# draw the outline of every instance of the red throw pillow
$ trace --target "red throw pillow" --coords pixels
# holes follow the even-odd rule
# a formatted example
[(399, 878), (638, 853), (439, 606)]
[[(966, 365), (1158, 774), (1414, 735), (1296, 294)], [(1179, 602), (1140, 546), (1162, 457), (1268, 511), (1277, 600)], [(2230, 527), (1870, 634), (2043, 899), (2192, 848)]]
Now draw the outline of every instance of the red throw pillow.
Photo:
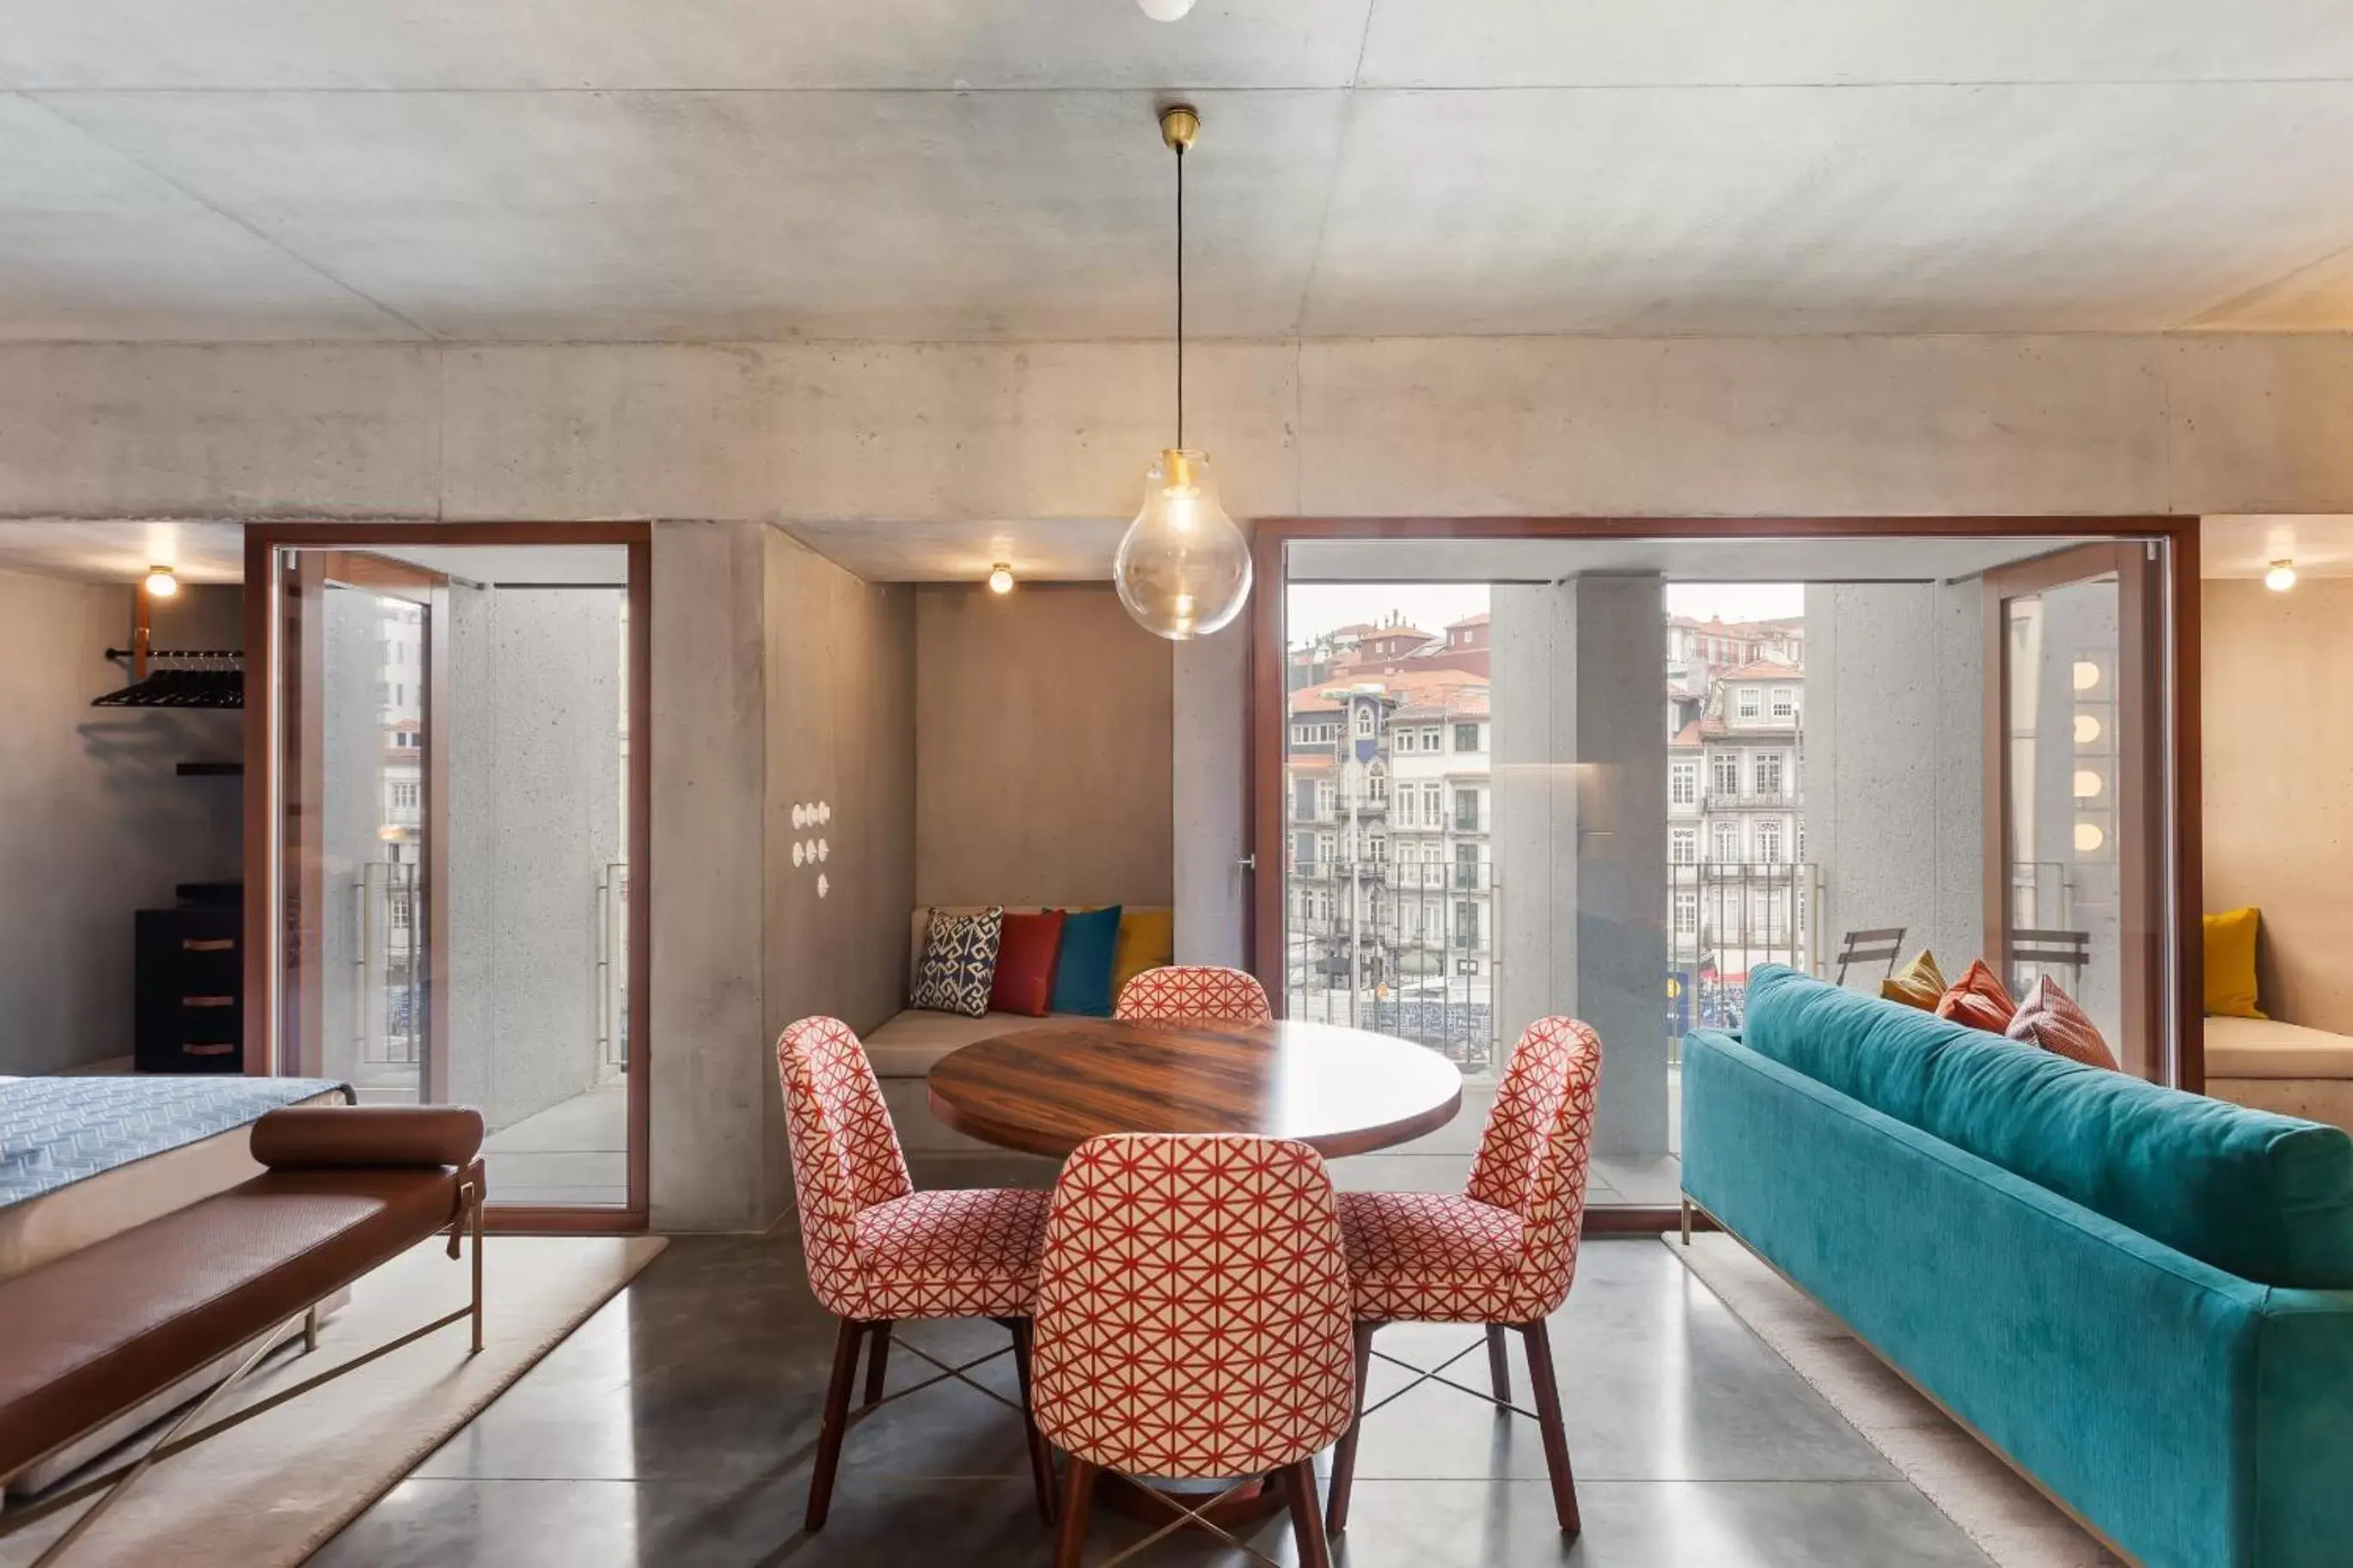
[(1990, 1033), (2002, 1034), (2017, 1012), (2017, 1006), (1998, 976), (1981, 959), (1974, 960), (1963, 975), (1946, 991), (1935, 1008), (1936, 1016)]
[(2092, 1066), (2119, 1071), (2119, 1064), (2090, 1017), (2054, 981), (2046, 976), (2038, 979), (2004, 1032), (2009, 1038)]
[(1034, 1016), (1048, 1016), (1062, 934), (1063, 912), (1060, 910), (1033, 914), (1008, 913), (1004, 916), (997, 961), (989, 997), (989, 1010)]

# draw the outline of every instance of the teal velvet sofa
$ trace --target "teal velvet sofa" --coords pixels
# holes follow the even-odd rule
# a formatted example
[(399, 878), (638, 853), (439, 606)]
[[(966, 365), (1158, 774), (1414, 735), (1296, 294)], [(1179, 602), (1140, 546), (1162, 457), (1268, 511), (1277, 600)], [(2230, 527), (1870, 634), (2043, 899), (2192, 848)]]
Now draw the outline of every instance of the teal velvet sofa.
[(2341, 1131), (2165, 1089), (1775, 968), (1753, 974), (1743, 1031), (1687, 1035), (1683, 1056), (1683, 1185), (1688, 1199), (1751, 1247), (2115, 1546), (2150, 1568), (2353, 1564), (2353, 1142)]

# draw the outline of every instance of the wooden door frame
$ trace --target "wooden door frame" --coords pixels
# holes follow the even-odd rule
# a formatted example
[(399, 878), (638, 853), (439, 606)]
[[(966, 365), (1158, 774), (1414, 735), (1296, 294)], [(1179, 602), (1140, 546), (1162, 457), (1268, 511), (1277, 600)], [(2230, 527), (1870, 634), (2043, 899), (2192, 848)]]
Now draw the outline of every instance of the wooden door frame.
[[(2202, 1091), (2202, 971), (2197, 933), (2202, 907), (2200, 742), (2199, 528), (2196, 516), (1949, 516), (1787, 517), (1440, 516), (1271, 518), (1256, 521), (1252, 531), (1255, 582), (1246, 674), (1247, 855), (1253, 867), (1244, 939), (1253, 967), (1279, 1013), (1285, 1005), (1282, 769), (1286, 752), (1287, 654), (1283, 605), (1288, 546), (1296, 542), (1338, 540), (1564, 540), (1959, 538), (2082, 540), (2158, 539), (2168, 546), (2158, 563), (2161, 625), (2139, 629), (2158, 651), (2164, 733), (2151, 738), (2159, 754), (2151, 776), (2171, 812), (2165, 835), (2174, 896), (2173, 1004), (2177, 1021), (2177, 1072), (2182, 1087)], [(1674, 1210), (1614, 1209), (1596, 1229), (1650, 1229), (1676, 1222)]]
[[(245, 532), (246, 755), (244, 816), (247, 887), (244, 931), (247, 996), (244, 1070), (256, 1076), (273, 1073), (284, 1005), (277, 986), (282, 866), (277, 840), (288, 744), (299, 744), (303, 715), (281, 713), (279, 695), (288, 635), (301, 630), (283, 569), (283, 550), (364, 552), (434, 546), (619, 545), (628, 551), (628, 743), (625, 832), (628, 851), (627, 1007), (628, 1202), (612, 1209), (491, 1205), (486, 1210), (489, 1227), (507, 1232), (628, 1233), (645, 1230), (649, 1215), (651, 889), (654, 868), (650, 841), (652, 523), (643, 521), (399, 523), (294, 521), (248, 524)], [(446, 746), (432, 746), (438, 777), (427, 781), (427, 797), (446, 801)], [(433, 1008), (447, 1006), (438, 944), (428, 961)], [(427, 658), (446, 675), (447, 638), (429, 641)], [(446, 883), (446, 870), (427, 873), (436, 887)], [(444, 845), (446, 831), (427, 841)]]

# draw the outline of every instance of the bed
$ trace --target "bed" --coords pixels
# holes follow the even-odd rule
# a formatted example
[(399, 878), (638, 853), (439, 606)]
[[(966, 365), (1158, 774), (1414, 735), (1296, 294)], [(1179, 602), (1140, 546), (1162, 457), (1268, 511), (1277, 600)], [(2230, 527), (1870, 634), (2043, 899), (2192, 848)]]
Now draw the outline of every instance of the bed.
[[(262, 1171), (248, 1152), (248, 1128), (264, 1113), (278, 1107), (350, 1101), (349, 1085), (327, 1079), (148, 1075), (0, 1078), (0, 1281), (240, 1184)], [(232, 1356), (219, 1369), (194, 1377), (55, 1458), (10, 1479), (10, 1491), (37, 1491), (229, 1370)]]
[(2301, 1117), (2353, 1131), (2353, 1037), (2274, 1020), (2210, 1016), (2204, 1025), (2206, 1091), (2213, 1097), (2253, 1108)]

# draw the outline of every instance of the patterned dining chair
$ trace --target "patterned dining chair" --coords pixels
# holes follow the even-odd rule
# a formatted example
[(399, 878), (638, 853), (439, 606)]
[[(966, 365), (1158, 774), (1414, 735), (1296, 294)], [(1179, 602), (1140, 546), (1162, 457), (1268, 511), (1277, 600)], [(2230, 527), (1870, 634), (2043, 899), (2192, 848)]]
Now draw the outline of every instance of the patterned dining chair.
[[(806, 1017), (785, 1029), (776, 1050), (807, 1276), (818, 1301), (841, 1320), (811, 1483), (805, 1528), (815, 1533), (826, 1523), (862, 1342), (870, 1346), (862, 1415), (900, 1396), (881, 1394), (894, 1321), (926, 1319), (988, 1318), (1009, 1330), (1010, 1346), (953, 1368), (910, 1343), (905, 1348), (940, 1372), (915, 1389), (954, 1377), (1022, 1415), (1039, 1511), (1050, 1524), (1055, 1506), (1050, 1456), (1029, 1414), (1030, 1316), (1050, 1194), (1008, 1189), (915, 1191), (873, 1069), (855, 1033), (836, 1018)], [(969, 1375), (973, 1369), (1008, 1352), (1014, 1356), (1023, 1404), (1017, 1405)]]
[[(1602, 1049), (1598, 1035), (1580, 1020), (1555, 1016), (1537, 1020), (1523, 1034), (1490, 1112), (1464, 1194), (1345, 1192), (1338, 1202), (1352, 1281), (1359, 1411), (1334, 1455), (1328, 1528), (1335, 1534), (1345, 1529), (1358, 1435), (1365, 1415), (1426, 1381), (1436, 1381), (1538, 1422), (1560, 1530), (1574, 1536), (1580, 1522), (1546, 1321), (1569, 1293), (1580, 1240)], [(1443, 1376), (1474, 1344), (1429, 1370), (1381, 1356), (1418, 1375), (1367, 1410), (1361, 1393), (1378, 1327), (1398, 1321), (1484, 1325), (1493, 1392), (1483, 1393)], [(1520, 1333), (1528, 1364), (1534, 1412), (1512, 1405), (1505, 1331)]]
[(1145, 970), (1132, 977), (1121, 990), (1114, 1010), (1115, 1018), (1130, 1021), (1205, 1021), (1262, 1023), (1272, 1021), (1271, 1008), (1263, 987), (1254, 976), (1241, 970), (1215, 966), (1171, 965)]
[[(1276, 1472), (1286, 1492), (1302, 1565), (1327, 1568), (1329, 1561), (1311, 1458), (1348, 1427), (1356, 1403), (1348, 1284), (1330, 1178), (1317, 1152), (1298, 1142), (1236, 1135), (1124, 1134), (1091, 1139), (1070, 1156), (1055, 1190), (1038, 1287), (1033, 1404), (1040, 1429), (1070, 1456), (1055, 1568), (1077, 1568), (1083, 1552), (1090, 1503), (1098, 1471), (1169, 1479), (1242, 1478), (1228, 1497)], [(1258, 1554), (1203, 1513), (1161, 1490), (1145, 1487), (1177, 1517), (1140, 1547), (1195, 1523), (1256, 1558)]]

